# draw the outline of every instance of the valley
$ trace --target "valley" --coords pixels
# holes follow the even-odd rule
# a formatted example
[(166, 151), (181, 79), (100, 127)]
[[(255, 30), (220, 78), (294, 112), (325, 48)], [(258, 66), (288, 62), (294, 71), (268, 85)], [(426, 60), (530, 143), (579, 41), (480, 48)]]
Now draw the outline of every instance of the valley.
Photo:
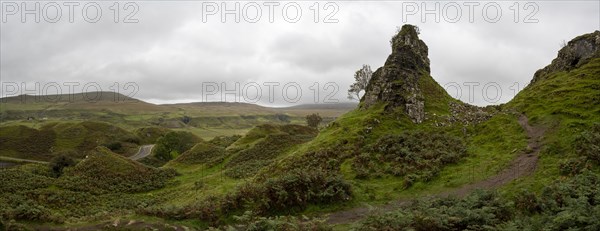
[[(97, 102), (86, 102), (80, 94), (65, 102), (46, 102), (27, 95), (0, 99), (0, 227), (9, 230), (145, 230), (561, 230), (597, 230), (600, 226), (600, 112), (600, 31), (578, 36), (561, 48), (552, 63), (536, 72), (530, 84), (506, 104), (477, 107), (452, 98), (431, 74), (428, 46), (419, 37), (419, 28), (408, 24), (399, 28), (390, 41), (391, 51), (384, 65), (373, 73), (358, 104), (305, 105), (283, 108), (272, 108), (242, 103), (209, 102), (157, 105), (130, 98), (114, 103), (114, 93), (104, 92)], [(313, 113), (319, 115), (315, 126), (310, 126)]]

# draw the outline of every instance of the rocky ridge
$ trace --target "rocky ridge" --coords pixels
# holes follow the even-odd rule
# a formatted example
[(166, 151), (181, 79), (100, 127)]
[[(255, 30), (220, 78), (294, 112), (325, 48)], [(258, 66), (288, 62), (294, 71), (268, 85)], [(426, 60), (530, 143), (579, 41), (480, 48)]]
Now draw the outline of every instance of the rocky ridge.
[(535, 73), (531, 83), (534, 83), (545, 78), (550, 74), (560, 71), (569, 71), (587, 63), (594, 58), (600, 57), (600, 31), (596, 30), (595, 32), (579, 36), (568, 42), (564, 47), (560, 49), (556, 58), (551, 63), (551, 64), (539, 70)]

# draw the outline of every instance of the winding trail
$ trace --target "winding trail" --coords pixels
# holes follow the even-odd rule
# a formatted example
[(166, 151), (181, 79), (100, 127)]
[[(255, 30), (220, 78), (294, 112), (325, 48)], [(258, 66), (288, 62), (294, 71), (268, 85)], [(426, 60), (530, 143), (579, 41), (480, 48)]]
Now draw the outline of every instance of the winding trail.
[[(506, 184), (518, 178), (532, 174), (535, 170), (537, 166), (539, 152), (541, 147), (540, 140), (546, 130), (541, 127), (533, 127), (529, 124), (528, 119), (525, 115), (521, 115), (518, 121), (521, 126), (526, 132), (528, 136), (528, 148), (513, 160), (508, 167), (497, 174), (487, 179), (462, 186), (442, 193), (436, 194), (430, 196), (437, 197), (443, 197), (452, 196), (463, 197), (476, 189), (493, 189)], [(342, 224), (355, 222), (373, 213), (373, 208), (365, 207), (359, 207), (348, 210), (331, 213), (328, 218), (327, 223), (332, 224)], [(378, 212), (386, 212), (406, 206), (413, 200), (411, 199), (400, 199), (377, 207)]]
[(142, 145), (139, 149), (137, 153), (129, 157), (128, 158), (132, 160), (138, 160), (146, 157), (152, 153), (152, 150), (154, 146), (154, 144), (150, 144), (152, 145)]

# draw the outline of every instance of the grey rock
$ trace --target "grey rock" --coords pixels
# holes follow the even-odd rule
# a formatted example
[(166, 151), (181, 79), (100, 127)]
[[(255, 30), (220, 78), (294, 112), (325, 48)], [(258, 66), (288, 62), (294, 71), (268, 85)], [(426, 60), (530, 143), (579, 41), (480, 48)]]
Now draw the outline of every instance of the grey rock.
[(414, 123), (421, 123), (425, 118), (425, 104), (423, 94), (419, 86), (419, 80), (422, 75), (429, 75), (430, 69), (428, 56), (428, 49), (425, 43), (418, 38), (417, 27), (410, 25), (404, 25), (398, 33), (393, 37), (391, 42), (392, 48), (392, 54), (389, 55), (384, 66), (375, 71), (362, 99), (361, 108), (368, 108), (379, 102), (387, 103), (385, 110), (390, 111), (400, 108), (411, 118)]
[(551, 64), (542, 69), (539, 70), (535, 73), (531, 83), (534, 83), (549, 76), (550, 74), (561, 71), (569, 71), (588, 63), (593, 58), (600, 57), (600, 31), (595, 31), (595, 32), (579, 36), (568, 42), (563, 48), (559, 50), (557, 57), (553, 60)]

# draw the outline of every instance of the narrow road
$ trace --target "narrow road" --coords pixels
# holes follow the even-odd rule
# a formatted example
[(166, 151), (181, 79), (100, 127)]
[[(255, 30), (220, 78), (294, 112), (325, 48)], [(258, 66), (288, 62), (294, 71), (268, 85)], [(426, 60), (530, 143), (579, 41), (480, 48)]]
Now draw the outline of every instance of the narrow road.
[[(538, 162), (538, 157), (541, 147), (540, 140), (546, 129), (539, 127), (531, 127), (526, 116), (521, 115), (518, 122), (527, 133), (528, 137), (528, 149), (524, 152), (520, 153), (518, 157), (514, 159), (508, 167), (497, 174), (487, 179), (462, 186), (458, 188), (434, 195), (427, 195), (435, 197), (446, 197), (451, 195), (459, 197), (464, 197), (476, 189), (493, 189), (508, 183), (515, 179), (532, 174), (535, 170)], [(363, 207), (359, 207), (348, 210), (331, 213), (328, 218), (327, 223), (332, 224), (343, 224), (355, 222), (373, 213), (373, 208)], [(377, 208), (378, 212), (385, 212), (394, 210), (406, 206), (410, 203), (411, 199), (403, 199), (390, 202)]]
[[(154, 143), (150, 145), (142, 145), (139, 149), (137, 153), (127, 158), (134, 160), (138, 160), (146, 157), (152, 153), (152, 148), (154, 147)], [(17, 163), (34, 163), (43, 164), (47, 164), (50, 163), (46, 161), (42, 161), (27, 159), (14, 158), (12, 157), (0, 156), (0, 162)], [(3, 167), (6, 164), (2, 164)]]
[(44, 161), (33, 160), (27, 159), (14, 158), (12, 157), (0, 156), (0, 161), (8, 162), (21, 163), (35, 163), (44, 164), (48, 164), (48, 162)]
[(134, 160), (138, 160), (146, 157), (152, 153), (152, 149), (154, 146), (154, 144), (150, 144), (152, 145), (142, 145), (139, 149), (137, 153), (127, 158)]

